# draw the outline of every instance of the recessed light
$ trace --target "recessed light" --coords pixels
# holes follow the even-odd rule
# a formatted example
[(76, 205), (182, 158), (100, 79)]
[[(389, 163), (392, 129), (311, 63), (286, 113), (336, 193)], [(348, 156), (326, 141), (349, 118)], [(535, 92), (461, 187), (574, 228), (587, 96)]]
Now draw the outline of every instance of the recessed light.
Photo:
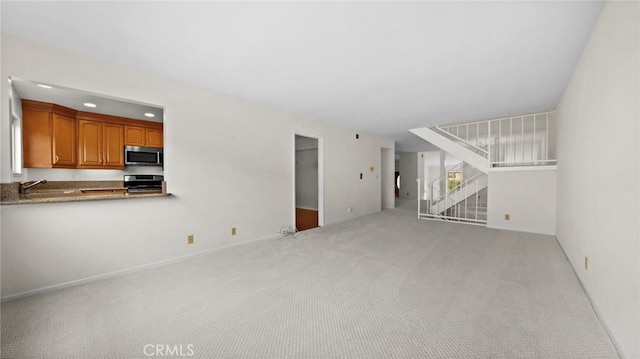
[(152, 113), (144, 113), (144, 116), (151, 118), (155, 117), (156, 116)]
[(90, 103), (84, 103), (85, 108), (86, 107), (95, 108), (96, 106), (96, 104)]
[(42, 84), (37, 84), (37, 86), (43, 88), (47, 89), (51, 89), (52, 87), (53, 86)]

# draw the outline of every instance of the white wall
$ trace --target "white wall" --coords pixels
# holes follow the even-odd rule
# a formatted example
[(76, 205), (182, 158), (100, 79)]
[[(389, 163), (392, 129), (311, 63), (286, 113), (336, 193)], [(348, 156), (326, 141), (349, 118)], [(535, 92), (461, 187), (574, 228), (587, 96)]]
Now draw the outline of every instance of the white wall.
[[(394, 142), (363, 134), (356, 140), (353, 131), (325, 124), (201, 88), (4, 35), (1, 40), (1, 104), (8, 101), (8, 76), (14, 76), (141, 102), (157, 104), (165, 108), (165, 178), (174, 197), (165, 198), (3, 206), (0, 216), (2, 225), (1, 281), (3, 297), (40, 288), (223, 247), (277, 234), (282, 226), (293, 225), (294, 212), (294, 157), (293, 133), (305, 133), (323, 138), (324, 162), (325, 223), (336, 222), (379, 211), (381, 207), (380, 173), (381, 147), (394, 148)], [(20, 180), (11, 176), (9, 153), (9, 118), (6, 106), (2, 106), (0, 129), (0, 179), (4, 182)], [(195, 244), (186, 245), (186, 235), (195, 234)], [(237, 227), (237, 236), (231, 236), (230, 227)], [(375, 166), (376, 172), (367, 171), (370, 166)]]
[(420, 182), (420, 189), (416, 188), (416, 197), (422, 199), (426, 199), (426, 192), (424, 189), (425, 178), (428, 178), (428, 174), (425, 174), (425, 152), (418, 152), (416, 157), (417, 161), (417, 178)]
[(414, 152), (412, 153), (400, 153), (399, 169), (400, 175), (400, 194), (399, 199), (406, 200), (418, 200), (416, 179), (418, 178), (418, 154)]
[[(22, 110), (21, 99), (18, 94), (14, 91), (12, 86), (8, 86), (8, 96), (10, 111), (10, 115), (9, 120), (12, 121), (16, 120), (15, 129), (11, 126), (14, 126), (11, 122), (9, 127), (4, 130), (8, 132), (9, 139), (13, 137), (19, 147), (22, 146), (22, 140), (21, 136), (17, 136), (17, 132), (21, 132), (22, 124)], [(11, 147), (8, 152), (9, 158), (17, 163), (22, 163), (23, 154), (22, 151), (15, 151), (15, 153)], [(22, 172), (24, 170), (17, 165), (15, 169), (12, 164), (9, 168), (11, 174), (15, 170), (18, 172)], [(14, 131), (16, 134), (15, 139), (14, 136)]]
[(429, 175), (428, 182), (430, 183), (441, 177), (440, 167), (439, 165), (437, 166), (428, 166), (429, 170)]
[[(640, 229), (639, 191), (640, 155), (639, 111), (640, 88), (640, 37), (639, 4), (635, 2), (609, 2), (605, 6), (588, 42), (557, 109), (558, 143), (558, 180), (557, 237), (590, 297), (598, 313), (627, 358), (640, 358), (640, 265)], [(589, 269), (584, 268), (584, 257), (589, 257)]]
[[(488, 173), (488, 192), (487, 227), (526, 232), (554, 235), (556, 224), (556, 171), (555, 166), (543, 167), (528, 167), (491, 169)], [(510, 219), (505, 221), (505, 214), (510, 214)]]

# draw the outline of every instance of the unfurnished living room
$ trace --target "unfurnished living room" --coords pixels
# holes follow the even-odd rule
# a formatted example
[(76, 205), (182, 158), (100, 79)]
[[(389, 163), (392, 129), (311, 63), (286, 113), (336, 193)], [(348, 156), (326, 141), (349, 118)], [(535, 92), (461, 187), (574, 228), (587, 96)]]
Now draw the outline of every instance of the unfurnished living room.
[(640, 358), (640, 3), (633, 1), (257, 1), (34, 2), (3, 0), (0, 4), (0, 201), (0, 358), (599, 358)]

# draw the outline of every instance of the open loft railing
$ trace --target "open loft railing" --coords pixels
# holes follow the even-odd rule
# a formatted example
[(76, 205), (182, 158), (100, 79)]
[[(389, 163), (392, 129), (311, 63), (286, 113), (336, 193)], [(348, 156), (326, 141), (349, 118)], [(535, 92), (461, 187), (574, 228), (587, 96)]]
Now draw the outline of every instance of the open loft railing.
[(552, 165), (556, 163), (555, 130), (555, 111), (533, 114), (444, 126), (436, 126), (437, 130), (446, 136), (455, 140), (488, 159), (491, 167), (530, 165)]

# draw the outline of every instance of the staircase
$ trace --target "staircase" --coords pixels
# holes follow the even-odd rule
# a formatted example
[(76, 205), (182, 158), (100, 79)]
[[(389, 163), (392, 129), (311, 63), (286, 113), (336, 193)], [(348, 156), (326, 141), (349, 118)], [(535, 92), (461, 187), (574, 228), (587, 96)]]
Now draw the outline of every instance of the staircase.
[[(486, 192), (488, 178), (486, 174), (474, 167), (464, 162), (460, 163), (446, 170), (446, 174), (460, 174), (461, 180), (447, 178), (439, 178), (423, 186), (419, 185), (419, 191), (422, 195), (418, 207), (419, 218), (432, 218), (471, 223), (486, 223), (486, 194), (482, 196), (482, 191)], [(480, 198), (485, 197), (484, 206)]]
[[(488, 181), (487, 172), (494, 167), (556, 165), (555, 148), (555, 112), (539, 113), (460, 124), (412, 129), (411, 132), (463, 161), (452, 168), (445, 169), (446, 177), (437, 179), (429, 183), (418, 183), (420, 198), (418, 206), (418, 217), (440, 219), (468, 223), (485, 224), (487, 217), (487, 193)], [(461, 178), (452, 185), (449, 177), (451, 173), (460, 174)]]

